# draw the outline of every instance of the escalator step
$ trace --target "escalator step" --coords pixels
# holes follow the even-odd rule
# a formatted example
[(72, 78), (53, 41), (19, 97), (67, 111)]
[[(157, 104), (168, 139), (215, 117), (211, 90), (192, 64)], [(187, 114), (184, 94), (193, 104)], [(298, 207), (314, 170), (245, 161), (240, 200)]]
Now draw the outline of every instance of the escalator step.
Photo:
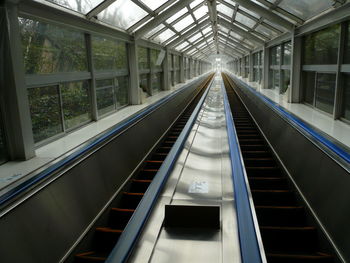
[(146, 159), (144, 168), (145, 170), (150, 169), (159, 169), (161, 166), (163, 162), (164, 161), (154, 160), (147, 160)]
[(268, 149), (268, 147), (264, 144), (263, 143), (257, 144), (248, 145), (243, 143), (239, 142), (241, 150), (244, 151), (267, 151)]
[(253, 139), (238, 139), (240, 140), (238, 141), (244, 145), (249, 145), (264, 144), (264, 143), (263, 139), (259, 138), (256, 139), (252, 138)]
[(270, 152), (268, 151), (252, 151), (246, 150), (248, 151), (242, 151), (242, 154), (244, 158), (262, 158), (271, 156)]
[(259, 226), (305, 226), (305, 212), (304, 207), (300, 206), (257, 206), (255, 207), (259, 222)]
[(158, 171), (158, 169), (143, 169), (139, 172), (138, 177), (140, 179), (144, 179), (149, 180), (153, 179), (153, 178), (156, 174)]
[(274, 166), (268, 167), (252, 167), (246, 166), (246, 169), (248, 176), (261, 176), (268, 177), (275, 176), (279, 176), (281, 175), (281, 171), (278, 167)]
[(99, 227), (95, 229), (94, 246), (94, 248), (99, 252), (110, 252), (113, 248), (117, 242), (123, 230), (110, 228), (106, 227)]
[(260, 229), (264, 243), (264, 247), (267, 252), (281, 252), (286, 253), (290, 252), (295, 253), (302, 253), (304, 252), (309, 253), (316, 252), (317, 246), (317, 235), (315, 227), (275, 227), (262, 226)]
[(133, 179), (132, 182), (130, 190), (132, 192), (143, 193), (147, 190), (149, 186), (152, 181), (153, 180), (141, 179)]
[(249, 181), (250, 187), (253, 190), (269, 190), (267, 189), (274, 190), (272, 189), (279, 190), (287, 190), (288, 188), (288, 183), (286, 178), (280, 177), (248, 177)]
[(135, 210), (133, 209), (127, 209), (115, 208), (111, 208), (109, 216), (109, 219), (108, 226), (112, 228), (119, 229), (124, 229), (131, 217)]
[(171, 147), (167, 146), (161, 146), (163, 147), (159, 147), (157, 150), (157, 153), (164, 153), (168, 154), (171, 149)]
[(78, 263), (89, 263), (98, 262), (102, 262), (106, 261), (107, 257), (108, 257), (108, 253), (98, 253), (94, 251), (90, 251), (90, 252), (81, 253), (76, 255), (75, 258), (75, 262)]
[(153, 160), (155, 160), (164, 161), (167, 155), (167, 153), (161, 153), (157, 152), (153, 154), (151, 158)]
[(122, 197), (121, 199), (121, 203), (119, 208), (133, 209), (137, 209), (136, 208), (141, 200), (144, 194), (145, 193), (136, 193), (124, 192)]
[(295, 205), (296, 201), (295, 197), (293, 192), (286, 190), (253, 190), (251, 191), (253, 196), (254, 204), (258, 206), (291, 206)]
[(331, 255), (323, 253), (317, 252), (316, 253), (308, 254), (288, 254), (268, 253), (266, 254), (269, 263), (297, 263), (295, 262), (302, 263), (310, 263), (314, 262), (321, 263), (331, 263), (333, 262), (333, 258)]
[(264, 157), (266, 158), (244, 158), (244, 162), (247, 167), (272, 167), (276, 166), (276, 162), (273, 158), (269, 157)]

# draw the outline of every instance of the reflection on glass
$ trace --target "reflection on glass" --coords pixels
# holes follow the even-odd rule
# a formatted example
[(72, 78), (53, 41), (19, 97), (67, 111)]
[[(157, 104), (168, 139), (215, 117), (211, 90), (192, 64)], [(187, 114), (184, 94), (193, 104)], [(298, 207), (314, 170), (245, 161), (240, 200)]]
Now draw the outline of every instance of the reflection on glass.
[(151, 68), (156, 69), (161, 69), (161, 61), (158, 61), (160, 53), (160, 51), (159, 50), (151, 49), (150, 51), (151, 67)]
[(335, 93), (335, 88), (336, 74), (318, 73), (317, 74), (317, 84), (316, 89), (315, 106), (319, 109), (331, 114), (333, 114), (334, 105)]
[(0, 125), (0, 164), (1, 164), (7, 161), (8, 157), (8, 153), (7, 152), (5, 140), (2, 127)]
[(63, 84), (61, 88), (62, 96), (62, 103), (63, 107), (64, 121), (66, 129), (75, 128), (81, 124), (86, 122), (91, 119), (91, 107), (89, 91), (89, 86), (88, 81), (83, 81), (79, 82), (75, 82), (67, 83)]
[(86, 14), (99, 4), (103, 2), (103, 0), (47, 0), (47, 1), (60, 5), (69, 9), (72, 10), (76, 11), (83, 14)]
[(329, 0), (297, 0), (299, 1), (291, 0), (284, 0), (280, 2), (279, 7), (296, 16), (301, 18), (302, 19), (306, 20), (321, 13), (322, 12), (332, 7), (333, 2)]
[(148, 78), (149, 74), (141, 74), (140, 77), (140, 83), (139, 85), (143, 92), (148, 93), (146, 94), (151, 95), (149, 85), (149, 80)]
[(152, 93), (153, 95), (156, 94), (161, 91), (161, 73), (157, 73), (152, 75), (152, 84), (151, 82), (152, 88)]
[(148, 49), (144, 47), (138, 47), (138, 57), (139, 69), (149, 69), (148, 51)]
[(337, 64), (338, 46), (340, 34), (340, 25), (338, 24), (327, 28), (311, 34), (305, 37), (304, 46), (304, 64), (309, 65), (326, 64)]
[(346, 36), (346, 40), (345, 55), (344, 64), (350, 64), (350, 22), (348, 22)]
[(92, 36), (92, 47), (94, 67), (97, 70), (105, 70), (126, 69), (127, 67), (127, 60), (126, 47), (125, 43), (100, 37)]
[(98, 19), (102, 21), (107, 23), (125, 30), (146, 16), (148, 13), (142, 9), (130, 0), (120, 0), (114, 1), (111, 5), (98, 15)]
[(344, 78), (344, 82), (343, 80), (344, 85), (343, 98), (343, 109), (342, 116), (346, 119), (350, 121), (350, 74), (344, 74), (343, 76)]
[(280, 90), (280, 94), (285, 94), (288, 89), (290, 85), (290, 70), (282, 70), (282, 85)]
[(270, 69), (269, 72), (269, 77), (270, 81), (269, 85), (269, 89), (271, 89), (279, 91), (280, 83), (280, 75), (279, 70), (274, 70)]
[(19, 18), (19, 22), (22, 42), (22, 47), (26, 74), (45, 74), (61, 72), (66, 72), (87, 71), (87, 59), (85, 42), (85, 38), (82, 32), (59, 26), (23, 18)]
[(278, 65), (280, 64), (280, 60), (281, 46), (276, 46), (272, 48), (271, 49), (271, 65)]
[(113, 79), (107, 79), (103, 80), (97, 80), (96, 83), (96, 93), (97, 105), (98, 115), (101, 116), (105, 114), (114, 110), (115, 108), (114, 98)]
[(62, 132), (61, 114), (59, 97), (58, 86), (49, 86), (45, 87), (32, 88), (28, 89), (28, 97), (29, 101), (34, 141), (38, 142), (53, 136)]
[(123, 106), (125, 106), (129, 104), (129, 80), (127, 76), (123, 76), (121, 77), (117, 77), (115, 80), (116, 98), (116, 107), (119, 108)]
[(283, 60), (282, 64), (285, 65), (290, 65), (291, 61), (291, 42), (288, 42), (283, 45)]
[(304, 97), (304, 101), (309, 104), (313, 105), (314, 104), (314, 100), (315, 82), (315, 72), (304, 72), (302, 73), (303, 77), (303, 84), (302, 82)]

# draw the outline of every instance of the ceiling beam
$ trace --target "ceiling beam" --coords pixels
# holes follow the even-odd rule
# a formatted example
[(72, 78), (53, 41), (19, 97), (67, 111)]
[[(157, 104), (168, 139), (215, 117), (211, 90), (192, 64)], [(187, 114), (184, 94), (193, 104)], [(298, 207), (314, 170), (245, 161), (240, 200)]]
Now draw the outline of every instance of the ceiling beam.
[(86, 15), (87, 19), (90, 19), (94, 17), (107, 8), (112, 4), (118, 0), (105, 0), (98, 5), (89, 12)]
[(232, 40), (231, 38), (224, 35), (219, 32), (219, 36), (226, 40), (228, 42), (229, 42), (234, 45), (238, 47), (239, 48), (243, 49), (245, 51), (249, 52), (252, 50), (250, 49), (236, 41)]
[(182, 52), (186, 53), (187, 52), (193, 48), (197, 48), (198, 50), (198, 45), (202, 45), (200, 44), (204, 43), (214, 35), (212, 34), (208, 35), (207, 37), (205, 37), (200, 41), (194, 44), (192, 45), (194, 46), (188, 47), (184, 50), (180, 52)]
[(162, 23), (167, 19), (178, 12), (192, 2), (192, 0), (181, 0), (163, 12), (159, 14), (152, 20), (146, 24), (144, 25), (135, 32), (135, 39), (138, 39), (142, 37), (147, 33), (153, 29), (155, 27)]
[(216, 0), (207, 0), (207, 2), (209, 13), (210, 19), (212, 23), (213, 32), (214, 36), (214, 40), (216, 44), (217, 52), (219, 51), (218, 48), (218, 16), (217, 9)]
[(285, 19), (281, 17), (269, 10), (249, 0), (235, 0), (236, 3), (246, 8), (247, 9), (252, 11), (270, 21), (283, 27), (289, 31), (292, 31), (294, 28), (294, 24)]
[(218, 18), (218, 23), (228, 29), (230, 29), (239, 35), (252, 41), (258, 44), (263, 45), (265, 42), (259, 38), (244, 30), (239, 27), (232, 24), (224, 19), (220, 18)]

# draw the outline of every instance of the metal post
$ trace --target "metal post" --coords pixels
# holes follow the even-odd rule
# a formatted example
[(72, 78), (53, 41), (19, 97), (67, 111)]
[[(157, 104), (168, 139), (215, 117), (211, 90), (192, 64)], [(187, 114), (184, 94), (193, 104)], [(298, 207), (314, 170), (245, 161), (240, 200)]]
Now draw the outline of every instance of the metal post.
[(301, 96), (302, 92), (300, 83), (301, 81), (301, 67), (302, 51), (301, 53), (302, 45), (302, 41), (301, 37), (297, 37), (295, 36), (295, 32), (293, 30), (291, 41), (291, 70), (290, 74), (291, 84), (290, 83), (291, 88), (288, 95), (288, 102), (295, 103), (299, 103), (301, 100)]
[(180, 83), (184, 83), (185, 82), (185, 78), (184, 73), (185, 75), (184, 68), (184, 57), (182, 54), (180, 57), (179, 55), (180, 65)]
[(127, 47), (128, 51), (129, 70), (130, 82), (130, 103), (134, 105), (142, 103), (141, 102), (140, 92), (139, 85), (139, 73), (138, 60), (137, 47), (137, 43), (135, 40), (133, 43), (129, 43)]
[(18, 10), (16, 4), (8, 3), (0, 6), (0, 26), (1, 30), (0, 39), (0, 50), (1, 54), (0, 67), (0, 89), (3, 108), (3, 117), (10, 159), (19, 159), (26, 160), (35, 156), (35, 151), (30, 112), (25, 80), (25, 74), (24, 63), (22, 55), (22, 50), (18, 17)]
[(253, 80), (253, 72), (254, 68), (253, 61), (253, 55), (251, 51), (249, 54), (249, 82), (252, 82)]
[(270, 49), (266, 47), (266, 44), (264, 47), (263, 53), (264, 51), (263, 58), (263, 83), (262, 87), (263, 89), (267, 89), (269, 86), (269, 67), (270, 53)]
[(165, 90), (169, 90), (170, 88), (170, 81), (169, 74), (170, 76), (169, 67), (169, 51), (166, 47), (165, 52), (165, 56), (163, 62), (163, 89)]

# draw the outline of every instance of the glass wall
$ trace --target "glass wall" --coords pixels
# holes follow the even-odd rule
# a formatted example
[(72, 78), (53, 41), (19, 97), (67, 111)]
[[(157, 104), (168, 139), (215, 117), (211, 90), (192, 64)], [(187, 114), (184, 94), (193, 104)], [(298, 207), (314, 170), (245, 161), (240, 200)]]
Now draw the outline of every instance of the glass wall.
[[(27, 89), (34, 139), (35, 143), (42, 143), (79, 127), (105, 114), (113, 111), (129, 103), (128, 93), (129, 94), (127, 57), (126, 44), (123, 42), (94, 35), (90, 36), (83, 32), (72, 28), (24, 18), (19, 18), (23, 55), (25, 66)], [(92, 106), (92, 90), (96, 90), (96, 110)], [(91, 81), (91, 71), (95, 72), (96, 82)], [(91, 40), (91, 51), (87, 50), (86, 42)], [(92, 65), (88, 63), (88, 54), (91, 54)], [(93, 117), (93, 112), (97, 112), (97, 116)]]
[(344, 79), (344, 83), (343, 98), (342, 117), (344, 118), (348, 121), (350, 121), (350, 74), (345, 74), (343, 75)]
[(174, 55), (174, 83), (175, 85), (179, 83), (180, 83), (180, 59), (178, 55)]
[(286, 42), (279, 45), (275, 46), (270, 49), (269, 70), (269, 88), (274, 90), (280, 94), (285, 94), (290, 86), (290, 75), (291, 53), (291, 42)]
[(4, 133), (2, 128), (0, 125), (0, 164), (1, 164), (7, 161), (8, 157), (7, 149), (6, 146)]

